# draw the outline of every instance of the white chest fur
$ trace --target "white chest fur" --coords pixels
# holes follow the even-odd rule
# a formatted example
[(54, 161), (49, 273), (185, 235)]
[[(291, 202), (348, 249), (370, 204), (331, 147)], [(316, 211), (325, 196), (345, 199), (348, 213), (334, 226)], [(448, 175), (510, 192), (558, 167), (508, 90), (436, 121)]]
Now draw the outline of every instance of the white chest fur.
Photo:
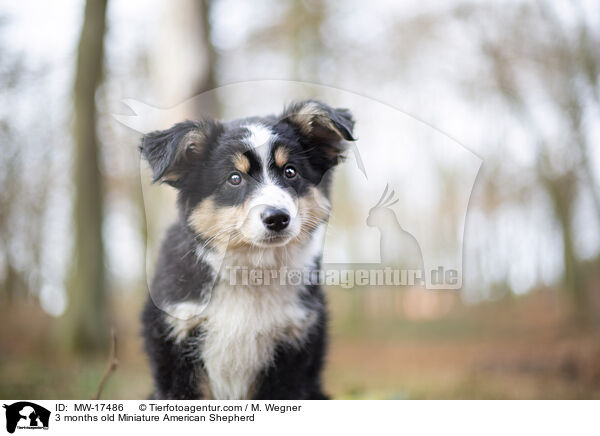
[(308, 329), (316, 321), (316, 314), (308, 309), (301, 303), (296, 288), (273, 286), (261, 288), (230, 287), (222, 285), (216, 288), (202, 324), (206, 332), (203, 343), (202, 354), (211, 393), (215, 399), (241, 399), (248, 398), (258, 373), (272, 362), (275, 347), (281, 340), (296, 346), (301, 344)]
[(206, 372), (209, 391), (214, 399), (247, 399), (251, 394), (253, 384), (259, 372), (272, 363), (275, 348), (278, 343), (284, 342), (291, 345), (300, 346), (317, 318), (317, 313), (304, 305), (300, 300), (302, 289), (297, 287), (273, 285), (265, 287), (231, 286), (220, 282), (213, 291), (211, 299), (207, 306), (198, 306), (188, 302), (171, 305), (167, 319), (171, 328), (171, 336), (179, 342), (186, 338), (192, 329), (200, 325), (204, 333), (200, 339), (199, 350)]
[[(204, 333), (201, 339), (202, 343), (199, 348), (208, 379), (208, 387), (213, 398), (218, 399), (247, 399), (252, 393), (253, 385), (259, 373), (272, 363), (275, 347), (281, 342), (300, 347), (310, 328), (317, 320), (318, 313), (301, 302), (303, 287), (273, 283), (267, 286), (253, 286), (231, 285), (228, 279), (230, 274), (223, 274), (218, 280), (211, 294), (210, 302), (205, 306), (197, 306), (188, 302), (171, 305), (167, 319), (171, 327), (171, 335), (178, 341), (183, 340), (194, 327), (202, 326)], [(297, 267), (308, 265), (321, 247), (318, 245), (305, 247), (292, 255)], [(249, 263), (239, 258), (227, 258), (229, 262), (236, 265)], [(274, 255), (270, 267), (274, 267), (282, 265)], [(265, 257), (261, 256), (262, 262), (265, 263)]]

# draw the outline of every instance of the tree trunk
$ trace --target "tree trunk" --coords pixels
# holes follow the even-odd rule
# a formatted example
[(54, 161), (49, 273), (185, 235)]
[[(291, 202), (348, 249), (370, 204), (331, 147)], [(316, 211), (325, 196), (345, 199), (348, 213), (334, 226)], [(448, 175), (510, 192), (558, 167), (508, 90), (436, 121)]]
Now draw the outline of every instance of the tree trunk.
[(95, 94), (101, 80), (103, 65), (103, 43), (107, 0), (87, 0), (83, 25), (79, 42), (76, 74), (74, 88), (74, 141), (75, 145), (74, 176), (75, 195), (73, 212), (75, 236), (73, 258), (69, 283), (69, 293), (70, 305), (67, 313), (69, 346), (76, 351), (87, 352), (102, 350), (108, 345), (108, 328), (106, 284), (102, 235), (103, 200), (102, 178), (99, 166), (99, 144), (97, 132)]
[(212, 92), (217, 86), (215, 74), (217, 55), (210, 38), (211, 32), (210, 11), (211, 5), (209, 0), (202, 0), (198, 2), (194, 1), (192, 7), (196, 9), (196, 15), (198, 22), (197, 34), (195, 35), (199, 40), (204, 52), (203, 54), (205, 59), (204, 64), (206, 66), (203, 73), (198, 79), (195, 88), (195, 95), (199, 95), (205, 92), (209, 92), (204, 97), (198, 100), (199, 103), (195, 109), (198, 118), (208, 115), (219, 117), (223, 115), (220, 110), (221, 109), (216, 92)]
[(568, 292), (574, 304), (575, 311), (573, 321), (579, 325), (585, 325), (589, 323), (589, 314), (587, 301), (585, 293), (585, 286), (582, 279), (581, 265), (576, 254), (572, 223), (573, 205), (575, 177), (564, 176), (556, 179), (542, 179), (549, 193), (554, 207), (554, 212), (559, 224), (561, 232), (563, 247), (563, 262), (564, 266), (563, 285)]

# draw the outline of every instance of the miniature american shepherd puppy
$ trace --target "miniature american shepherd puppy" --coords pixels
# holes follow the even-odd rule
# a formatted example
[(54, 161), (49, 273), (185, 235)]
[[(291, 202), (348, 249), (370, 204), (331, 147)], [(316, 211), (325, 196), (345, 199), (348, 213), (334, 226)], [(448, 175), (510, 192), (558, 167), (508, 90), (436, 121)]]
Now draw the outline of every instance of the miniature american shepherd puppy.
[[(326, 346), (326, 307), (322, 287), (309, 280), (288, 280), (285, 271), (316, 271), (320, 269), (322, 245), (330, 209), (329, 194), (332, 170), (343, 158), (346, 142), (352, 140), (354, 122), (349, 110), (332, 108), (318, 101), (308, 100), (290, 105), (278, 116), (254, 117), (225, 122), (211, 120), (185, 121), (163, 131), (155, 131), (144, 136), (140, 148), (153, 173), (154, 181), (167, 183), (177, 189), (179, 218), (170, 228), (162, 245), (150, 290), (150, 295), (142, 315), (144, 339), (153, 374), (155, 399), (324, 399), (321, 376)], [(244, 280), (244, 275), (263, 278), (260, 282)]]

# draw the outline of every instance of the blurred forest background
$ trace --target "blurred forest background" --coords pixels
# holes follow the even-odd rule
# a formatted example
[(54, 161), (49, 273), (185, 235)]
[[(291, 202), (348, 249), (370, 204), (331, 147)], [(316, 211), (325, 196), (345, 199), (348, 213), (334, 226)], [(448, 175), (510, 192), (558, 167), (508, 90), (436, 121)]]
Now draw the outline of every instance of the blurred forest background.
[[(144, 250), (162, 237), (144, 207), (137, 147), (140, 134), (116, 122), (112, 115), (128, 113), (120, 101), (130, 97), (157, 107), (170, 107), (212, 88), (244, 81), (273, 79), (309, 82), (360, 94), (412, 115), (457, 140), (484, 160), (471, 198), (465, 236), (463, 289), (459, 291), (425, 291), (417, 289), (327, 289), (331, 311), (331, 347), (325, 377), (326, 389), (336, 398), (600, 398), (600, 3), (589, 0), (527, 1), (523, 0), (373, 1), (182, 0), (168, 1), (65, 0), (58, 2), (0, 2), (0, 284), (0, 398), (92, 398), (108, 360), (111, 326), (117, 332), (119, 367), (106, 384), (103, 399), (140, 399), (151, 393), (150, 375), (140, 342), (138, 315), (147, 293)], [(352, 211), (340, 197), (335, 203), (336, 213), (352, 219)], [(212, 111), (228, 118), (227, 103), (214, 98)]]

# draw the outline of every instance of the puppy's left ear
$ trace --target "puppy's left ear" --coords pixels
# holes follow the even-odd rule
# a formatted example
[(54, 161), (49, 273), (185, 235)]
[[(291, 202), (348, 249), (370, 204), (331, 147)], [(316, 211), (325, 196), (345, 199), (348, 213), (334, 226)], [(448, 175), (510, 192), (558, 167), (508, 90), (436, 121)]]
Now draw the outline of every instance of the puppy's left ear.
[(177, 187), (178, 183), (192, 164), (198, 160), (204, 152), (205, 146), (213, 129), (213, 123), (206, 121), (188, 121), (176, 124), (167, 130), (151, 132), (145, 135), (140, 146), (141, 155), (148, 161), (153, 173), (153, 182), (163, 182)]
[(342, 158), (345, 150), (344, 141), (354, 141), (353, 130), (355, 122), (349, 109), (333, 108), (321, 102), (314, 100), (307, 100), (291, 104), (286, 108), (281, 116), (281, 121), (286, 122), (294, 126), (310, 148), (320, 151), (323, 159), (327, 162), (328, 166), (332, 166), (338, 163)]

